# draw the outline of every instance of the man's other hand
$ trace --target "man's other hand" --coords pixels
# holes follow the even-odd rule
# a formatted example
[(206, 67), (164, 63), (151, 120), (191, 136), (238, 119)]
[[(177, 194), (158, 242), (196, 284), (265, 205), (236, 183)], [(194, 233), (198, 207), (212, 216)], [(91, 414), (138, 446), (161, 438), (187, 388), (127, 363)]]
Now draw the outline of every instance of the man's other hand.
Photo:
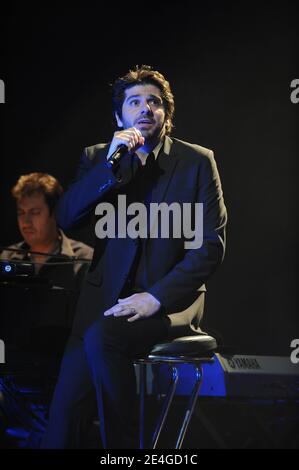
[(104, 312), (104, 316), (114, 315), (116, 317), (132, 315), (128, 320), (130, 322), (144, 318), (149, 317), (153, 315), (158, 311), (161, 306), (161, 304), (155, 297), (145, 291), (144, 293), (134, 294), (126, 298), (122, 299), (118, 299), (118, 303), (109, 309)]

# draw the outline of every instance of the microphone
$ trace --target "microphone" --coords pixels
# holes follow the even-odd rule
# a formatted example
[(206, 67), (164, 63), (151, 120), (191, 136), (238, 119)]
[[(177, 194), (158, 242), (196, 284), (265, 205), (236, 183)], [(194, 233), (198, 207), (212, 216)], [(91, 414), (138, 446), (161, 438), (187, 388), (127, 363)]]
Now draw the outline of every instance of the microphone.
[(106, 163), (107, 167), (111, 169), (114, 168), (115, 168), (115, 166), (118, 161), (122, 157), (129, 151), (127, 146), (124, 144), (119, 145), (117, 148), (110, 156)]

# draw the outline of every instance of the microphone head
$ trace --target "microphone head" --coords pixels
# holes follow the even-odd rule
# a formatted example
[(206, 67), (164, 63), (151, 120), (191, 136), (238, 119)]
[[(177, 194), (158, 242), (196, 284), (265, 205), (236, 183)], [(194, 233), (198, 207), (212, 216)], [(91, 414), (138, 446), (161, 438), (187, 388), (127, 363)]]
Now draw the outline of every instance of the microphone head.
[(124, 144), (122, 144), (117, 147), (117, 148), (111, 155), (107, 161), (106, 164), (109, 169), (113, 168), (120, 158), (125, 155), (129, 151), (127, 146)]

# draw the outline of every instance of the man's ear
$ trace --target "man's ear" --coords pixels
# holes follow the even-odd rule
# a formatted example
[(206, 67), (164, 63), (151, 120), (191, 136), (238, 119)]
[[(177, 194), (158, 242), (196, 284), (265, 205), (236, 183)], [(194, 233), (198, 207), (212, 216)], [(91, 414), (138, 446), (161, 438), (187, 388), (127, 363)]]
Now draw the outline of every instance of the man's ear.
[(123, 126), (123, 125), (122, 121), (118, 115), (117, 111), (116, 113), (115, 111), (115, 117), (117, 124), (118, 127), (122, 128)]

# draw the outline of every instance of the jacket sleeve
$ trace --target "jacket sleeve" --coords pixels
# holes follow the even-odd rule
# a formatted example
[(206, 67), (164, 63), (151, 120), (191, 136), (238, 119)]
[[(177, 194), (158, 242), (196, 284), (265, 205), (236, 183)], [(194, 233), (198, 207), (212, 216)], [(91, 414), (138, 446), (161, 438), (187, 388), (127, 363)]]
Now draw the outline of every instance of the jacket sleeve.
[(90, 213), (95, 205), (117, 184), (117, 180), (111, 169), (106, 166), (106, 159), (104, 156), (95, 164), (88, 156), (86, 148), (81, 158), (75, 181), (63, 195), (60, 200), (56, 209), (56, 219), (59, 226), (64, 230), (70, 229), (73, 226), (78, 224), (84, 217)]
[(204, 157), (200, 165), (198, 180), (197, 202), (203, 203), (203, 243), (199, 248), (186, 250), (185, 256), (164, 277), (149, 288), (147, 291), (159, 300), (167, 313), (173, 312), (177, 303), (180, 303), (184, 298), (188, 299), (190, 295), (194, 295), (200, 286), (207, 281), (218, 266), (223, 261), (225, 246), (225, 227), (227, 219), (226, 209), (224, 203), (220, 179), (212, 151), (210, 151), (208, 156)]

